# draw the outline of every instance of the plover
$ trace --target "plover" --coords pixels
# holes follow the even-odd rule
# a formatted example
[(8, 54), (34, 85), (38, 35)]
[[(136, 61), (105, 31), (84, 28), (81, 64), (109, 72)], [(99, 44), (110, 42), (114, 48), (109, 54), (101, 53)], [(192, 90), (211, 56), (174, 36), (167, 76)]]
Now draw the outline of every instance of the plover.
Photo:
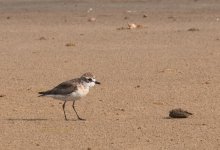
[(64, 102), (62, 106), (64, 114), (65, 120), (67, 120), (66, 114), (65, 111), (65, 105), (67, 101), (73, 101), (72, 107), (76, 114), (79, 120), (85, 120), (85, 119), (80, 118), (75, 108), (75, 102), (81, 98), (87, 95), (91, 87), (95, 86), (95, 84), (100, 84), (100, 82), (96, 81), (95, 77), (92, 73), (88, 72), (84, 74), (79, 78), (77, 78), (63, 82), (58, 85), (52, 89), (47, 91), (39, 92), (39, 97), (45, 96), (64, 101)]

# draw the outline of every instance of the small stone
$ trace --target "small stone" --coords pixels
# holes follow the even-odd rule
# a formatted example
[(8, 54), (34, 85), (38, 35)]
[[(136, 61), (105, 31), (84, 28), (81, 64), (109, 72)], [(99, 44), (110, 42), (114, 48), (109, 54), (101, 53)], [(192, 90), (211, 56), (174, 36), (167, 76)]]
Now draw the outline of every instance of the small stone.
[(73, 43), (66, 43), (65, 46), (67, 47), (71, 47), (76, 45)]
[(116, 29), (119, 30), (123, 30), (128, 29), (124, 27), (120, 27)]
[(206, 81), (205, 84), (210, 84), (210, 82), (208, 81)]
[(133, 29), (137, 28), (137, 25), (133, 23), (129, 23), (128, 25), (128, 29)]
[(140, 85), (136, 85), (138, 86), (135, 86), (135, 88), (140, 88)]
[(147, 18), (147, 15), (145, 14), (144, 13), (143, 18)]
[(143, 28), (143, 25), (131, 23), (128, 23), (128, 25), (127, 29), (132, 29)]
[(94, 10), (92, 9), (94, 8), (90, 8), (86, 11), (89, 13)]
[(5, 97), (6, 95), (1, 94), (0, 97)]
[(174, 109), (169, 112), (169, 116), (172, 118), (186, 118), (190, 116), (191, 115), (193, 114), (185, 110), (183, 110), (180, 108), (177, 109)]
[(197, 28), (189, 28), (187, 31), (195, 32), (196, 31), (201, 31)]
[(42, 36), (42, 37), (39, 38), (39, 40), (46, 40), (46, 38)]
[(87, 20), (90, 22), (95, 22), (96, 20), (96, 18), (92, 17)]

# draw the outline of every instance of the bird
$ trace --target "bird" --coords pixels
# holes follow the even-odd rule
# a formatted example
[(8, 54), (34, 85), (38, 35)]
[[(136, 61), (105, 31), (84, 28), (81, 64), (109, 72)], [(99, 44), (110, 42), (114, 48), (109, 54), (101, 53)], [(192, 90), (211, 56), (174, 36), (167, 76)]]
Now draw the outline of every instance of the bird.
[(89, 93), (90, 88), (94, 87), (97, 84), (101, 84), (100, 82), (96, 81), (96, 79), (94, 75), (90, 72), (86, 72), (80, 77), (65, 81), (59, 84), (55, 87), (51, 89), (46, 91), (38, 92), (39, 95), (40, 93), (39, 97), (51, 97), (58, 100), (64, 101), (63, 105), (62, 106), (64, 114), (65, 119), (66, 121), (68, 120), (66, 116), (65, 107), (67, 101), (72, 101), (72, 107), (77, 116), (78, 120), (86, 120), (79, 116), (75, 108), (75, 102), (85, 96)]

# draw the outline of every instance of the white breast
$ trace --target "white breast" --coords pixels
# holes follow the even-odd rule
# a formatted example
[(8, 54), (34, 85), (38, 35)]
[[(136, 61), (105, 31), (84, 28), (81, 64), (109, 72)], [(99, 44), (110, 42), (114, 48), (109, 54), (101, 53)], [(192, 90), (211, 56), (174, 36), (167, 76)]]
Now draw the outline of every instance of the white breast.
[(72, 93), (71, 95), (74, 100), (80, 99), (82, 97), (87, 95), (89, 91), (89, 88), (85, 88), (84, 86), (80, 85), (78, 86), (78, 90)]

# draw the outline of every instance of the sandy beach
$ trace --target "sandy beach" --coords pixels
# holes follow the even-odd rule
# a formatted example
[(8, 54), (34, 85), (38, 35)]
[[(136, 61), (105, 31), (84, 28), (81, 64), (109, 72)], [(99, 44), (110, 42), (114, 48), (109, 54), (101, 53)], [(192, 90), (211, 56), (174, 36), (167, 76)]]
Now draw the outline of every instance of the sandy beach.
[[(0, 125), (0, 149), (5, 150), (20, 149), (77, 150), (171, 150), (215, 150), (220, 149), (220, 42), (220, 2), (216, 0), (104, 0), (96, 0), (92, 1), (86, 0), (0, 0)], [(87, 121), (79, 121), (71, 107), (72, 103), (68, 102), (66, 106), (67, 115), (70, 121), (65, 121), (62, 110), (63, 102), (48, 98), (38, 97), (38, 92), (52, 88), (63, 81), (77, 77), (88, 71), (93, 73), (102, 84), (93, 88), (88, 95), (76, 103), (77, 112)], [(170, 109), (181, 108), (193, 113), (188, 119), (168, 119)], [(128, 24), (136, 24), (137, 28), (129, 29)]]

